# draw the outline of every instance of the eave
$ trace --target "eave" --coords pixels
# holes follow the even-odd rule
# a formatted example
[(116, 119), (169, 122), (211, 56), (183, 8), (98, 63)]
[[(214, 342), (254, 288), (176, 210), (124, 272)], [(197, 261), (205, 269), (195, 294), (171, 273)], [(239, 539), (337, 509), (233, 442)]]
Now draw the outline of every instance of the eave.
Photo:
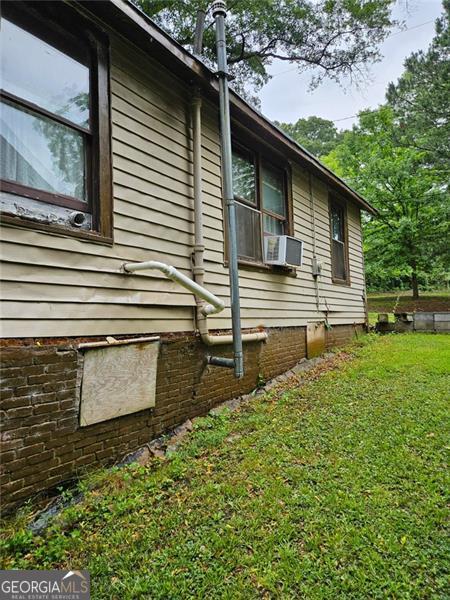
[[(218, 85), (215, 73), (196, 57), (190, 53), (166, 33), (140, 10), (127, 0), (78, 0), (77, 4), (81, 6), (147, 54), (155, 58), (172, 72), (183, 79), (200, 86), (205, 94), (217, 102), (218, 96)], [(250, 126), (253, 132), (285, 153), (290, 159), (295, 160), (308, 169), (325, 183), (364, 210), (375, 215), (378, 211), (344, 181), (324, 165), (319, 160), (277, 127), (268, 119), (252, 107), (232, 90), (230, 94), (231, 114), (233, 119), (238, 122)]]

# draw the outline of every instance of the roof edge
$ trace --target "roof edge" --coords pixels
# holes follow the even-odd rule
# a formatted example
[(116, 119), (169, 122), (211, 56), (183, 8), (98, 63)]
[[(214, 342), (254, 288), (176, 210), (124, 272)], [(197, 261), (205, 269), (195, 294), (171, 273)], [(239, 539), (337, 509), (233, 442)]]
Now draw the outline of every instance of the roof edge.
[[(124, 26), (123, 20), (118, 22), (110, 10), (111, 5), (149, 37), (148, 42), (156, 43), (177, 62), (193, 78), (207, 85), (209, 89), (218, 95), (218, 85), (216, 74), (197, 57), (187, 50), (167, 33), (130, 0), (98, 0), (94, 2), (87, 0), (78, 0), (79, 4), (106, 22), (111, 21), (113, 29), (117, 29), (120, 25)], [(379, 213), (369, 202), (326, 166), (316, 157), (304, 148), (233, 90), (230, 88), (230, 102), (237, 111), (256, 123), (277, 141), (285, 146), (305, 164), (313, 169), (316, 175), (325, 180), (366, 211), (374, 215)], [(101, 10), (102, 6), (107, 10)]]

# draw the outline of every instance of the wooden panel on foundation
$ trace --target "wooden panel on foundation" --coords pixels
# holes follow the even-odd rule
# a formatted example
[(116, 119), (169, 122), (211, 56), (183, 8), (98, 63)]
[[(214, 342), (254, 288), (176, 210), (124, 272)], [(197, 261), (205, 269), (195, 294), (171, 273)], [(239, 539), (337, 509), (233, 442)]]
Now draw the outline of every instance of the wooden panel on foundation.
[(319, 356), (324, 353), (326, 348), (325, 331), (325, 324), (322, 322), (317, 322), (313, 323), (308, 323), (306, 332), (307, 346), (307, 359), (313, 358)]
[(81, 392), (80, 415), (80, 426), (86, 426), (150, 408), (155, 406), (155, 395), (159, 342), (149, 342), (87, 350), (85, 356)]

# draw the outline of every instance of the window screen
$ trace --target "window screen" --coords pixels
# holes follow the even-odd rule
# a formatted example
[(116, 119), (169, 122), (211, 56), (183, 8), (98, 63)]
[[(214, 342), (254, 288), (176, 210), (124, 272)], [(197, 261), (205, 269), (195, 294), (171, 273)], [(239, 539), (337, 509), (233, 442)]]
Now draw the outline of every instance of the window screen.
[(236, 204), (237, 233), (238, 256), (243, 259), (262, 263), (261, 227), (260, 220), (261, 217), (259, 212), (238, 202)]

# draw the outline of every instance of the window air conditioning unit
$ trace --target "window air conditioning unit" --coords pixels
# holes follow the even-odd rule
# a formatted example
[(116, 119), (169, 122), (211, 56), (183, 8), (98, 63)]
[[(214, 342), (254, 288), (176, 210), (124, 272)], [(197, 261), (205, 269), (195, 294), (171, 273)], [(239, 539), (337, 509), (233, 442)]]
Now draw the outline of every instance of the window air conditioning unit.
[(287, 266), (298, 267), (302, 265), (303, 253), (303, 242), (296, 238), (284, 235), (279, 236), (265, 236), (264, 241), (265, 259), (265, 263), (271, 265)]

